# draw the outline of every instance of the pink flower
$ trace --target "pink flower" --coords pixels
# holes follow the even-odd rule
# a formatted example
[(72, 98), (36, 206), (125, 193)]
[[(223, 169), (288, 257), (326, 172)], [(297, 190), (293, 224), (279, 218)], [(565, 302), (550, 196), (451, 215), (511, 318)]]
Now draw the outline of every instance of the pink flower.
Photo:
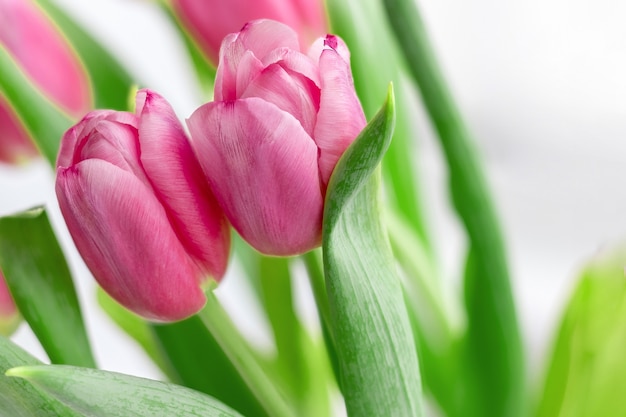
[(247, 21), (264, 18), (276, 20), (290, 26), (298, 32), (302, 46), (308, 46), (314, 39), (325, 34), (327, 30), (322, 0), (230, 0), (226, 1), (218, 0), (171, 0), (173, 9), (199, 44), (201, 48), (212, 62), (217, 62), (220, 44), (226, 35), (240, 30)]
[(318, 39), (306, 54), (300, 51), (296, 32), (276, 21), (260, 20), (249, 23), (238, 33), (227, 36), (222, 45), (214, 93), (216, 101), (203, 105), (188, 120), (192, 143), (208, 181), (229, 220), (242, 237), (262, 253), (283, 256), (302, 253), (320, 245), (323, 204), (327, 183), (339, 158), (365, 125), (366, 121), (354, 89), (349, 62), (349, 51), (341, 39), (331, 35)]
[(20, 317), (7, 285), (1, 271), (0, 272), (0, 335), (8, 336), (17, 326)]
[(60, 207), (76, 246), (95, 277), (104, 289), (121, 304), (147, 318), (164, 321), (183, 319), (199, 311), (205, 303), (203, 288), (211, 279), (220, 280), (226, 269), (229, 247), (229, 228), (222, 212), (208, 187), (183, 130), (171, 107), (162, 97), (148, 90), (140, 90), (137, 95), (136, 114), (111, 111), (93, 111), (64, 135), (57, 163), (56, 190)]
[[(89, 83), (87, 76), (75, 54), (53, 24), (31, 0), (0, 0), (0, 47), (5, 47), (25, 73), (40, 90), (52, 101), (73, 117), (77, 117), (85, 113), (91, 106)], [(18, 162), (36, 155), (36, 149), (4, 97), (0, 94), (0, 162)]]

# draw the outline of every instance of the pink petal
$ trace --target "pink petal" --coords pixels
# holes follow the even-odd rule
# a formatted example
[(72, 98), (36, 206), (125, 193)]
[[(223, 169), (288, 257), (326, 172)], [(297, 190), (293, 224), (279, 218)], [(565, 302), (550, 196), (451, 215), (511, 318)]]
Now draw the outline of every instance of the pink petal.
[(206, 299), (200, 286), (202, 277), (173, 232), (164, 209), (148, 188), (131, 174), (103, 161), (91, 159), (69, 168), (60, 168), (57, 176), (56, 191), (60, 207), (74, 241), (85, 262), (102, 287), (116, 300), (136, 313), (154, 320), (170, 321), (182, 319), (200, 311)]
[(182, 127), (169, 103), (157, 94), (148, 90), (140, 90), (137, 94), (137, 111), (139, 118), (139, 138), (141, 149), (141, 161), (159, 200), (165, 207), (177, 235), (186, 250), (198, 263), (203, 270), (218, 280), (224, 275), (227, 265), (230, 242), (230, 231), (225, 217), (205, 179), (203, 172), (194, 154)]
[(84, 140), (95, 128), (97, 124), (104, 120), (114, 121), (137, 128), (137, 122), (136, 118), (133, 114), (125, 112), (119, 112), (111, 110), (96, 110), (86, 114), (80, 122), (70, 128), (64, 135), (61, 141), (60, 148), (56, 163), (57, 167), (68, 167), (74, 163), (75, 156), (77, 145), (80, 141)]
[(247, 23), (239, 33), (227, 36), (222, 43), (219, 65), (217, 70), (214, 95), (216, 100), (220, 101), (237, 99), (250, 81), (254, 79), (264, 67), (261, 63), (266, 55), (270, 55), (273, 50), (279, 48), (292, 48), (299, 50), (297, 36), (293, 30), (287, 26), (278, 22), (269, 20), (258, 20)]
[(293, 255), (312, 249), (320, 244), (321, 235), (322, 198), (317, 167), (317, 148), (296, 119), (269, 103), (255, 97), (231, 102), (211, 102), (201, 107), (193, 113), (188, 122), (193, 144), (205, 174), (229, 220), (246, 241), (262, 253), (274, 255)]
[(252, 51), (256, 57), (263, 61), (266, 56), (276, 49), (281, 48), (286, 48), (298, 51), (300, 50), (298, 36), (291, 27), (277, 21), (266, 19), (261, 19), (246, 23), (240, 32), (237, 41), (242, 45), (244, 49)]
[(17, 163), (37, 156), (38, 152), (27, 133), (15, 114), (0, 94), (0, 162), (11, 163)]
[(52, 100), (58, 103), (67, 111), (76, 116), (80, 115), (89, 109), (91, 100), (89, 84), (86, 74), (77, 58), (65, 40), (53, 25), (33, 2), (24, 0), (0, 0), (0, 44), (6, 47), (29, 76), (50, 96)]
[[(349, 63), (331, 46), (321, 52), (319, 64), (322, 85), (319, 111), (314, 136), (316, 144), (320, 148), (319, 167), (323, 183), (327, 184), (337, 162), (343, 153), (366, 125), (366, 120), (361, 105), (355, 92)], [(327, 37), (336, 41), (338, 37)], [(335, 41), (331, 45), (338, 45)]]
[(278, 64), (272, 64), (261, 73), (248, 87), (241, 98), (258, 97), (266, 101), (274, 104), (282, 110), (294, 116), (301, 124), (308, 135), (312, 137), (317, 117), (317, 113), (319, 106), (320, 94), (319, 89), (315, 86), (311, 80), (296, 73), (289, 73)]
[(4, 277), (0, 270), (0, 322), (7, 322), (13, 319), (13, 318), (17, 313), (17, 309), (14, 302), (7, 285)]

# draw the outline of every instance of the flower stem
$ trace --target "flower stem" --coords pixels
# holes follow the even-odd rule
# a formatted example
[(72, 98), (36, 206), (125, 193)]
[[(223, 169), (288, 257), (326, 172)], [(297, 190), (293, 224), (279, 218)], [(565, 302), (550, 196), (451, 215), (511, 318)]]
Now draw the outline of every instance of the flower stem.
[(269, 377), (255, 357), (250, 346), (237, 329), (213, 292), (209, 291), (207, 295), (207, 302), (205, 308), (198, 314), (202, 321), (215, 338), (249, 387), (269, 415), (277, 417), (291, 417), (296, 415), (286, 401), (276, 389), (277, 384)]

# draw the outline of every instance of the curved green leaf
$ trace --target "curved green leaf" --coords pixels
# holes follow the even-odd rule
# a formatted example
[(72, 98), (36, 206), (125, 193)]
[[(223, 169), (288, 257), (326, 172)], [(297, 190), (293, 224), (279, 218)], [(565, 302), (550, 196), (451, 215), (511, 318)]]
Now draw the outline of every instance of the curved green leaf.
[(58, 365), (36, 365), (12, 368), (6, 372), (7, 376), (25, 379), (42, 392), (84, 416), (97, 417), (125, 416), (152, 417), (200, 416), (205, 417), (233, 417), (241, 415), (210, 397), (193, 390), (173, 384), (115, 373), (86, 368)]
[(385, 231), (381, 223), (379, 204), (379, 173), (376, 169), (390, 142), (395, 119), (392, 89), (390, 89), (387, 102), (340, 159), (331, 178), (326, 197), (323, 228), (324, 265), (333, 333), (339, 361), (341, 384), (349, 416), (422, 416), (422, 396), (418, 362), (400, 283)]
[(43, 208), (37, 208), (17, 215), (0, 218), (0, 265), (18, 308), (38, 338), (53, 363), (70, 364), (91, 367), (95, 366), (72, 279), (63, 254), (50, 225), (47, 214)]
[(63, 134), (72, 124), (71, 119), (66, 115), (38, 90), (24, 74), (5, 48), (0, 45), (0, 94), (6, 98), (44, 157), (54, 166), (60, 141)]
[(43, 395), (30, 384), (23, 380), (4, 376), (7, 370), (18, 366), (31, 365), (38, 365), (42, 363), (14, 344), (8, 339), (0, 336), (0, 415), (10, 417), (74, 417), (79, 415), (68, 409), (56, 400)]

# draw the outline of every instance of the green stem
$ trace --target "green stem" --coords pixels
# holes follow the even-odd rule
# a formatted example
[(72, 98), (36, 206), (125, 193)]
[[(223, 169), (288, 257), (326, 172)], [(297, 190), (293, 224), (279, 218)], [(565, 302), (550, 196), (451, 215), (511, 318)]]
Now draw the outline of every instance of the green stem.
[(276, 389), (276, 383), (270, 379), (254, 356), (247, 342), (240, 334), (212, 291), (208, 291), (207, 296), (207, 302), (205, 308), (198, 314), (202, 321), (213, 335), (242, 377), (269, 415), (276, 417), (293, 417), (295, 413)]

